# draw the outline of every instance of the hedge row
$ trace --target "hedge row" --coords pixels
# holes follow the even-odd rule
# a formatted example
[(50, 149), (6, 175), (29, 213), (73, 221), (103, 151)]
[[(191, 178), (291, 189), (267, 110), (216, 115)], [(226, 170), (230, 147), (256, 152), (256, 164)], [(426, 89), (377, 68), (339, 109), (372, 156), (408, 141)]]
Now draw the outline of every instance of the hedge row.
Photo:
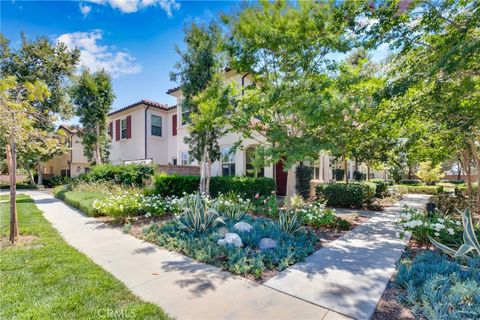
[(422, 181), (418, 179), (402, 179), (400, 182), (400, 184), (405, 185), (421, 185), (422, 183)]
[(388, 181), (386, 181), (382, 179), (372, 179), (368, 181), (376, 184), (376, 189), (375, 196), (378, 197), (384, 197), (385, 193), (387, 192), (388, 186)]
[[(249, 198), (253, 198), (257, 193), (260, 195), (268, 195), (275, 191), (275, 183), (273, 179), (261, 177), (256, 178), (252, 177), (226, 176), (216, 176), (211, 178), (210, 185), (210, 191), (211, 195), (215, 196), (221, 193), (235, 192)], [(154, 188), (154, 193), (164, 196), (181, 196), (184, 192), (188, 194), (198, 191), (200, 181), (200, 177), (196, 176), (189, 176), (169, 175), (163, 174), (155, 177)]]
[(154, 170), (152, 166), (140, 164), (117, 165), (107, 164), (103, 164), (99, 165), (96, 165), (92, 167), (90, 172), (82, 177), (85, 181), (99, 182), (103, 181), (106, 182), (110, 182), (117, 183), (130, 186), (134, 185), (139, 186), (143, 185), (143, 179), (147, 178), (153, 174)]
[(407, 193), (413, 193), (428, 194), (432, 195), (442, 193), (443, 191), (443, 186), (424, 186), (404, 185), (398, 185), (397, 187), (397, 191), (402, 194)]
[(100, 192), (80, 192), (72, 191), (68, 190), (65, 186), (57, 186), (53, 191), (55, 197), (62, 200), (71, 206), (78, 209), (84, 213), (90, 216), (96, 216), (98, 215), (96, 211), (93, 207), (93, 202), (97, 199), (105, 199), (109, 196)]
[(365, 206), (376, 193), (376, 184), (371, 182), (365, 182), (357, 183), (353, 182), (347, 184), (346, 183), (335, 183), (321, 184), (316, 187), (316, 194), (318, 196), (326, 201), (328, 206), (341, 207), (348, 207), (361, 208)]

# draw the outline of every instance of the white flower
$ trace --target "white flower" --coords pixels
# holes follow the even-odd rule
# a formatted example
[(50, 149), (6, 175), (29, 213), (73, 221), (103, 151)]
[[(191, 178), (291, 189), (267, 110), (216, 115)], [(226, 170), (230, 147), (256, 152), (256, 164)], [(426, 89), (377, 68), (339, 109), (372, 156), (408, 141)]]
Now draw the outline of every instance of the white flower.
[(444, 223), (445, 221), (445, 220), (441, 218), (436, 219), (439, 221), (437, 222)]
[(450, 235), (454, 235), (454, 230), (452, 228), (448, 228), (447, 231)]
[(459, 226), (461, 225), (461, 222), (460, 221), (456, 221), (455, 224)]
[(435, 232), (435, 236), (437, 236), (437, 237), (441, 235), (437, 232)]

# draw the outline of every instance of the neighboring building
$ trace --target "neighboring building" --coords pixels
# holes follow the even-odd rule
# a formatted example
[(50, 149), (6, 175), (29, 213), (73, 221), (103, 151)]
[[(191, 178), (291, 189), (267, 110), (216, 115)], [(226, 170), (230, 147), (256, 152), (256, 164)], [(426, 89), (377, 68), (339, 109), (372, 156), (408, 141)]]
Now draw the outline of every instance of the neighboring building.
[[(109, 132), (112, 139), (109, 159), (112, 164), (128, 163), (133, 161), (165, 165), (197, 166), (197, 164), (189, 154), (189, 147), (183, 140), (188, 134), (187, 128), (189, 110), (182, 110), (183, 93), (179, 87), (166, 91), (177, 99), (176, 106), (170, 106), (147, 100), (143, 100), (115, 111), (109, 114)], [(261, 139), (243, 139), (240, 148), (233, 152), (233, 147), (240, 138), (239, 134), (229, 133), (218, 141), (222, 155), (220, 160), (212, 163), (212, 176), (223, 175), (234, 175), (241, 176), (250, 174), (253, 167), (251, 162), (252, 156)], [(334, 167), (332, 158), (325, 154), (319, 154), (318, 160), (314, 162), (305, 162), (305, 164), (314, 168), (314, 183), (332, 181)], [(283, 170), (283, 164), (280, 162), (263, 168), (258, 175), (276, 179), (278, 194), (285, 195), (287, 188), (287, 174)], [(225, 82), (234, 82), (239, 89), (252, 83), (247, 74), (242, 75), (228, 70), (225, 74)], [(371, 170), (374, 178), (385, 178), (384, 173)], [(349, 175), (352, 179), (354, 164), (352, 160), (349, 164)], [(366, 167), (360, 164), (359, 170), (366, 173)], [(289, 187), (294, 189), (294, 185)]]
[(44, 180), (54, 176), (62, 176), (75, 177), (81, 174), (88, 172), (90, 165), (87, 158), (84, 155), (84, 148), (81, 140), (82, 130), (76, 127), (61, 125), (58, 129), (65, 137), (65, 143), (68, 144), (69, 150), (64, 154), (57, 156), (42, 164), (42, 169)]

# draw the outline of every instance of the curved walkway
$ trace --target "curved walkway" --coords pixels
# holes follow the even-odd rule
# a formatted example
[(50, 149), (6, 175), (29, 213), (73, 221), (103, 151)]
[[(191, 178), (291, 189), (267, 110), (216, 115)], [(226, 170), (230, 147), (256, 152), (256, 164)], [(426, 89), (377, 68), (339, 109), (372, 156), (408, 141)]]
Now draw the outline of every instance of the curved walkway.
[(395, 268), (395, 264), (403, 251), (406, 242), (397, 238), (398, 227), (393, 222), (403, 205), (423, 206), (427, 198), (423, 196), (409, 195), (403, 201), (372, 218), (368, 222), (329, 244), (312, 255), (303, 263), (299, 263), (279, 274), (262, 285), (233, 275), (218, 268), (197, 262), (187, 257), (160, 248), (123, 233), (81, 213), (44, 192), (36, 191), (20, 191), (32, 197), (38, 207), (69, 244), (85, 254), (128, 286), (133, 292), (144, 300), (158, 304), (172, 316), (179, 319), (348, 319), (345, 315), (353, 318), (366, 319), (371, 316)]
[(400, 230), (399, 226), (395, 224), (395, 219), (405, 204), (411, 207), (423, 207), (430, 196), (409, 194), (404, 196), (404, 199), (395, 205), (376, 215), (360, 226), (349, 232), (342, 237), (330, 243), (307, 258), (305, 262), (299, 263), (287, 269), (263, 284), (267, 286), (318, 305), (325, 307), (357, 319), (368, 319), (372, 316), (379, 301), (395, 269), (396, 264), (404, 250), (407, 240), (399, 239), (398, 234)]

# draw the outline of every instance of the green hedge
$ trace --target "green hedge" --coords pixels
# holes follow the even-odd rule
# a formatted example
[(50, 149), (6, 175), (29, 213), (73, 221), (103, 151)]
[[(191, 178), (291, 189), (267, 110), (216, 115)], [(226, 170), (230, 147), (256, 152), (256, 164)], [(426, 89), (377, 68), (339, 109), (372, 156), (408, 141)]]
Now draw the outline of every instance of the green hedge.
[(99, 165), (96, 165), (92, 167), (90, 172), (82, 178), (87, 181), (98, 182), (102, 181), (105, 182), (110, 182), (117, 183), (130, 186), (133, 185), (139, 186), (143, 185), (143, 179), (153, 175), (154, 171), (152, 166), (140, 164), (117, 165), (107, 164), (103, 164)]
[(84, 213), (90, 216), (98, 216), (97, 212), (93, 207), (93, 202), (97, 199), (106, 199), (109, 195), (99, 192), (80, 192), (72, 191), (68, 190), (65, 186), (61, 186), (54, 189), (54, 196), (62, 200), (71, 206), (78, 209)]
[[(39, 188), (35, 185), (30, 184), (26, 183), (17, 183), (16, 185), (16, 189), (20, 190), (21, 189), (36, 189)], [(0, 185), (0, 190), (8, 190), (10, 189), (10, 185)]]
[(405, 185), (413, 185), (417, 186), (422, 184), (422, 181), (418, 179), (402, 179), (400, 182), (400, 184)]
[(407, 193), (411, 193), (430, 194), (432, 195), (437, 194), (443, 192), (443, 186), (423, 186), (403, 185), (398, 185), (397, 187), (397, 191), (402, 194)]
[(372, 179), (368, 181), (376, 184), (376, 189), (375, 196), (378, 197), (383, 197), (385, 194), (388, 188), (388, 181), (386, 181), (382, 179)]
[(324, 198), (329, 206), (340, 207), (349, 207), (360, 208), (364, 207), (375, 194), (376, 190), (376, 186), (373, 182), (351, 183), (347, 184), (338, 182), (336, 183), (321, 184), (316, 187), (316, 192), (317, 196)]
[[(221, 193), (235, 192), (249, 198), (253, 198), (258, 193), (261, 195), (267, 195), (275, 191), (275, 183), (273, 179), (261, 177), (256, 178), (252, 177), (226, 176), (216, 176), (211, 178), (210, 185), (210, 191), (211, 195), (215, 196)], [(188, 194), (198, 191), (200, 181), (200, 177), (196, 176), (190, 176), (168, 175), (163, 174), (155, 177), (154, 193), (164, 196), (170, 196), (172, 195), (181, 196), (184, 192)]]

